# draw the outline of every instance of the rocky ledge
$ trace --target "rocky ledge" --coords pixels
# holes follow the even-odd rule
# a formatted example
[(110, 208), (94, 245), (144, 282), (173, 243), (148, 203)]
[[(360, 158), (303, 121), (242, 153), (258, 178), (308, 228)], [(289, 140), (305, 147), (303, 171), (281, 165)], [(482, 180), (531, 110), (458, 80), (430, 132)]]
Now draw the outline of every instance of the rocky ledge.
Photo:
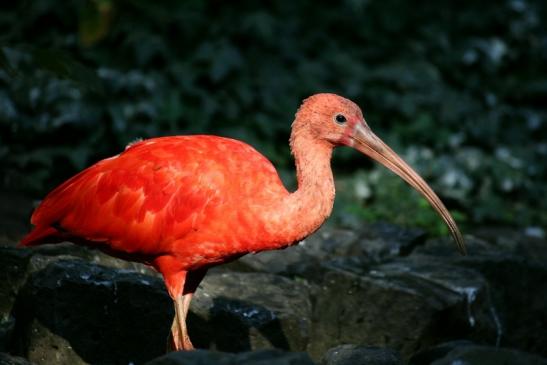
[(0, 364), (244, 364), (321, 364), (326, 365), (425, 364), (547, 364), (547, 249), (547, 241), (512, 230), (482, 229), (467, 237), (469, 256), (461, 257), (448, 239), (427, 240), (423, 232), (384, 224), (365, 226), (361, 232), (325, 228), (298, 245), (284, 250), (247, 256), (236, 262), (211, 270), (196, 293), (188, 319), (190, 333), (199, 351), (165, 354), (167, 336), (173, 315), (172, 304), (158, 275), (145, 266), (114, 259), (99, 252), (67, 244), (27, 249), (0, 246)]

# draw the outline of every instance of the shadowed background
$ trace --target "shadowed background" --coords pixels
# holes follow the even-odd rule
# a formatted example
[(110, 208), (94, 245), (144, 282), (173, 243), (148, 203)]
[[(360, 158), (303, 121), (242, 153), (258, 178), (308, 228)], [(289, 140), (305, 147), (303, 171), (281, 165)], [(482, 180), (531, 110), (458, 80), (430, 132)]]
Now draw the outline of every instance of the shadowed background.
[[(98, 160), (122, 151), (126, 144), (138, 138), (178, 134), (218, 134), (245, 140), (267, 155), (278, 167), (288, 185), (294, 187), (293, 164), (287, 144), (291, 120), (302, 99), (316, 92), (335, 92), (355, 100), (363, 109), (367, 120), (374, 130), (408, 160), (429, 181), (463, 225), (501, 224), (527, 228), (532, 234), (543, 235), (547, 210), (546, 157), (547, 31), (540, 21), (547, 9), (542, 1), (503, 1), (489, 7), (472, 1), (381, 1), (349, 0), (337, 4), (300, 1), (259, 3), (248, 0), (228, 7), (219, 1), (67, 1), (61, 6), (53, 0), (13, 1), (0, 6), (0, 189), (37, 199), (72, 174)], [(434, 233), (446, 233), (443, 225), (424, 200), (387, 171), (345, 148), (336, 152), (334, 165), (339, 193), (332, 222), (351, 226), (363, 221), (386, 220), (410, 226), (420, 226)]]

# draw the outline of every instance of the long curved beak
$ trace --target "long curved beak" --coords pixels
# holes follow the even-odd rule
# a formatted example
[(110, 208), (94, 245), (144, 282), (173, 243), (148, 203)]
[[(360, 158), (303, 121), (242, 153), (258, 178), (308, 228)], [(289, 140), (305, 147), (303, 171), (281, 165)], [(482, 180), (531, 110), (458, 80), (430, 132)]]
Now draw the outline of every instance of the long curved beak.
[(466, 249), (464, 240), (453, 218), (439, 198), (423, 179), (401, 158), (387, 145), (373, 133), (366, 123), (360, 121), (355, 126), (352, 134), (348, 141), (351, 146), (366, 155), (384, 165), (399, 176), (424, 196), (431, 205), (439, 214), (448, 227), (453, 238), (461, 254), (466, 255)]

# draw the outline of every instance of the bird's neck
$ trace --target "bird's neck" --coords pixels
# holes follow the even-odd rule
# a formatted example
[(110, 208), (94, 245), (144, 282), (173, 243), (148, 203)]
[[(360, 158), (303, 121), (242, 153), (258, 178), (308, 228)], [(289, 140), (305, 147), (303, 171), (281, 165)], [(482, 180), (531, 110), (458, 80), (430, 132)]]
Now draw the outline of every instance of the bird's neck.
[(331, 213), (333, 207), (335, 188), (330, 163), (333, 147), (325, 141), (319, 141), (306, 133), (294, 128), (291, 137), (291, 149), (294, 156), (296, 165), (298, 186), (297, 190), (289, 194), (279, 201), (272, 217), (271, 228), (274, 236), (278, 237), (275, 248), (281, 248), (301, 240), (318, 229)]

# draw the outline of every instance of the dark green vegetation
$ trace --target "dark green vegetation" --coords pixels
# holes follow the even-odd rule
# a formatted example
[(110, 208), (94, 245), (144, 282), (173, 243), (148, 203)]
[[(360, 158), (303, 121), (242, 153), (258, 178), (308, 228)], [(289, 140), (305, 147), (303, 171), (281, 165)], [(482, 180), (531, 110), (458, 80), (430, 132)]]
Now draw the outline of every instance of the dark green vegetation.
[[(39, 197), (81, 168), (120, 151), (129, 142), (140, 137), (197, 133), (220, 134), (242, 139), (257, 147), (285, 172), (293, 168), (287, 144), (291, 119), (301, 100), (310, 94), (327, 91), (342, 94), (360, 104), (371, 127), (416, 167), (446, 201), (461, 223), (480, 224), (500, 223), (521, 226), (545, 226), (547, 219), (547, 127), (547, 31), (539, 19), (546, 19), (546, 2), (516, 0), (487, 5), (474, 1), (422, 1), (388, 0), (378, 1), (348, 0), (339, 4), (296, 1), (269, 3), (250, 1), (227, 7), (224, 2), (119, 0), (72, 1), (32, 0), (4, 2), (0, 9), (0, 188)], [(335, 161), (339, 186), (335, 218), (345, 224), (362, 220), (388, 220), (438, 231), (441, 223), (427, 204), (383, 168), (371, 164), (353, 152), (339, 150)]]

